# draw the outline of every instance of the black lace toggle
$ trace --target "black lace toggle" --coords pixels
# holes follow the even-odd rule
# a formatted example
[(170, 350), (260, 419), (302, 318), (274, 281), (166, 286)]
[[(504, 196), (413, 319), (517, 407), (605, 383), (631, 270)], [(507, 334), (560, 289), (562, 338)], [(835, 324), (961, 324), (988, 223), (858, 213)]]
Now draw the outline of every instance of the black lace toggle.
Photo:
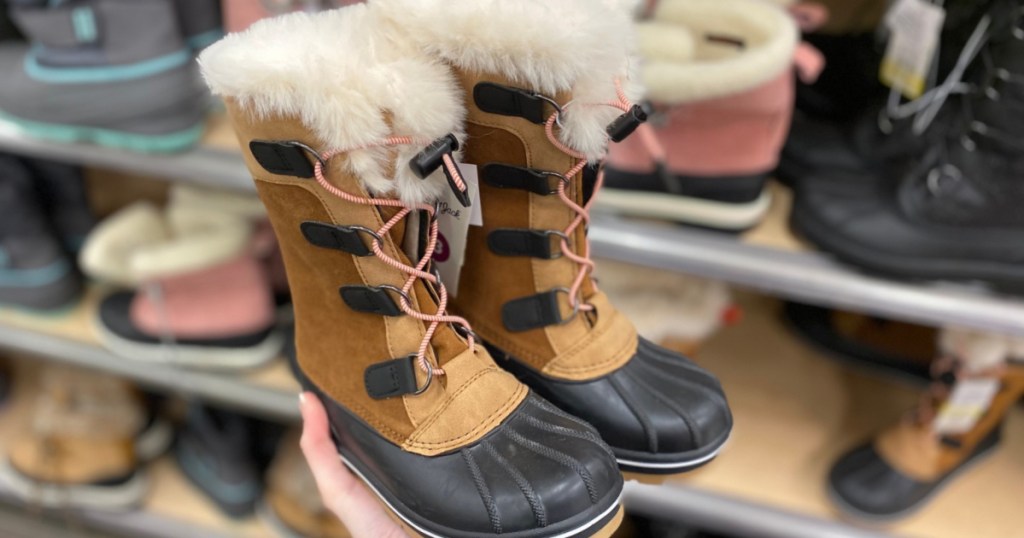
[(635, 104), (627, 111), (615, 119), (606, 129), (611, 141), (617, 143), (622, 141), (635, 131), (641, 124), (647, 121), (648, 117), (648, 112), (643, 106)]
[(471, 203), (468, 191), (468, 187), (464, 181), (457, 181), (449, 167), (444, 166), (444, 157), (453, 155), (459, 148), (459, 143), (453, 134), (448, 134), (434, 141), (410, 160), (409, 165), (414, 174), (421, 179), (424, 179), (441, 167), (452, 191), (457, 199), (463, 207), (469, 207)]

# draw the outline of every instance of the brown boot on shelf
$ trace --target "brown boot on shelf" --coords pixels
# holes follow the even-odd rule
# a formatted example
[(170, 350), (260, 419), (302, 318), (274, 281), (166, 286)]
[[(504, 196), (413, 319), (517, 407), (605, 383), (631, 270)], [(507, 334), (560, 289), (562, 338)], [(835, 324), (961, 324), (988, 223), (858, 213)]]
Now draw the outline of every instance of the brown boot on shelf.
[(338, 518), (325, 505), (319, 494), (313, 475), (299, 448), (299, 433), (295, 431), (288, 435), (279, 443), (277, 453), (267, 473), (265, 494), (257, 508), (257, 515), (283, 538), (348, 538), (352, 536)]
[(465, 97), (467, 112), (465, 162), (478, 165), (483, 226), (470, 226), (464, 263), (452, 309), (470, 320), (501, 366), (560, 408), (593, 424), (613, 449), (621, 468), (650, 474), (670, 474), (692, 469), (713, 459), (725, 443), (733, 424), (730, 411), (718, 380), (683, 357), (637, 336), (633, 324), (612, 305), (589, 277), (593, 268), (587, 236), (590, 204), (602, 181), (595, 165), (604, 157), (609, 139), (621, 140), (641, 123), (646, 114), (629, 100), (637, 95), (628, 76), (632, 28), (626, 2), (559, 1), (492, 1), (451, 3), (445, 0), (385, 0), (375, 3), (424, 50), (450, 64)]
[(522, 537), (590, 535), (609, 532), (619, 524), (622, 480), (610, 451), (590, 425), (555, 408), (496, 366), (464, 320), (446, 312), (449, 294), (429, 266), (438, 236), (435, 202), (450, 184), (465, 187), (452, 159), (461, 135), (464, 112), (455, 78), (447, 67), (400, 44), (407, 31), (390, 31), (370, 8), (361, 5), (315, 14), (300, 13), (264, 20), (207, 48), (199, 59), (213, 92), (223, 97), (282, 249), (295, 311), (295, 346), (290, 352), (301, 384), (324, 401), (341, 458), (406, 525), (423, 535), (472, 537), (504, 534)]
[(28, 503), (48, 507), (94, 508), (116, 510), (134, 508), (141, 503), (148, 489), (148, 483), (140, 469), (136, 451), (136, 435), (146, 427), (146, 411), (139, 394), (129, 383), (109, 376), (66, 368), (49, 367), (43, 370), (29, 419), (24, 429), (11, 439), (6, 459), (0, 465), (0, 482), (4, 488)]
[(846, 454), (833, 467), (829, 476), (829, 492), (837, 507), (844, 513), (858, 518), (877, 521), (897, 520), (919, 509), (951, 479), (998, 446), (1002, 424), (1007, 412), (1024, 394), (1024, 341), (997, 336), (947, 330), (940, 336), (940, 346), (949, 359), (938, 360), (933, 367), (935, 382), (919, 408), (904, 420), (879, 434), (873, 441)]

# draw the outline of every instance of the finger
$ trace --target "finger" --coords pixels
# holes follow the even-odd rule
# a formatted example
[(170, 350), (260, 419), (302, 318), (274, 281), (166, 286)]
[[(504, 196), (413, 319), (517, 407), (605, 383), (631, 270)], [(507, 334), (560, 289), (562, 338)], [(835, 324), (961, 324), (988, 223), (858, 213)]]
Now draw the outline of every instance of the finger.
[(303, 418), (303, 429), (300, 445), (313, 473), (319, 491), (327, 507), (338, 516), (354, 537), (398, 537), (406, 535), (390, 517), (375, 496), (342, 463), (330, 434), (327, 415), (322, 403), (312, 393), (306, 392), (300, 396), (300, 406)]

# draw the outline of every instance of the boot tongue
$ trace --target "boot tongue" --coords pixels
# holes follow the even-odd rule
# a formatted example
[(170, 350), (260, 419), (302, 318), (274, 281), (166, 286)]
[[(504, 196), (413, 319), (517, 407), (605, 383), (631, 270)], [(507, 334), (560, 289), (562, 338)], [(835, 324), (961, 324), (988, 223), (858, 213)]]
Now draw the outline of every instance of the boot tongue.
[[(423, 212), (414, 211), (392, 228), (390, 233), (396, 245), (400, 247), (410, 265), (414, 265), (416, 260), (420, 260), (427, 241), (428, 222)], [(449, 324), (441, 324), (431, 341), (439, 367), (466, 350), (466, 345), (456, 334)], [(414, 286), (413, 290), (421, 311), (429, 315), (436, 314), (439, 296), (426, 281), (419, 279)], [(401, 208), (379, 207), (381, 215), (385, 222), (394, 216)]]

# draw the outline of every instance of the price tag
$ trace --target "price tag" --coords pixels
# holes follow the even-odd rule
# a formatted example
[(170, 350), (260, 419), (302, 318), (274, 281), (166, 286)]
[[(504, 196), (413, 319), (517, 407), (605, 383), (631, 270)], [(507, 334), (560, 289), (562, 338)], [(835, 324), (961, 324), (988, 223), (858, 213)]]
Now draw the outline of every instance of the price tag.
[(999, 379), (989, 378), (959, 380), (955, 385), (949, 397), (941, 407), (933, 424), (933, 430), (939, 435), (956, 435), (966, 433), (972, 429), (988, 409), (999, 390), (1001, 384)]
[(880, 77), (883, 83), (899, 91), (909, 99), (916, 99), (924, 93), (928, 74), (932, 66), (946, 14), (944, 9), (925, 0), (897, 0), (885, 17), (885, 22), (890, 30), (890, 38), (881, 64)]
[(433, 256), (434, 263), (451, 298), (457, 295), (461, 270), (464, 260), (467, 235), (469, 226), (483, 226), (477, 166), (459, 163), (462, 177), (468, 188), (468, 194), (471, 201), (470, 207), (463, 207), (450, 190), (446, 191), (439, 204), (437, 217), (439, 229), (438, 243)]

